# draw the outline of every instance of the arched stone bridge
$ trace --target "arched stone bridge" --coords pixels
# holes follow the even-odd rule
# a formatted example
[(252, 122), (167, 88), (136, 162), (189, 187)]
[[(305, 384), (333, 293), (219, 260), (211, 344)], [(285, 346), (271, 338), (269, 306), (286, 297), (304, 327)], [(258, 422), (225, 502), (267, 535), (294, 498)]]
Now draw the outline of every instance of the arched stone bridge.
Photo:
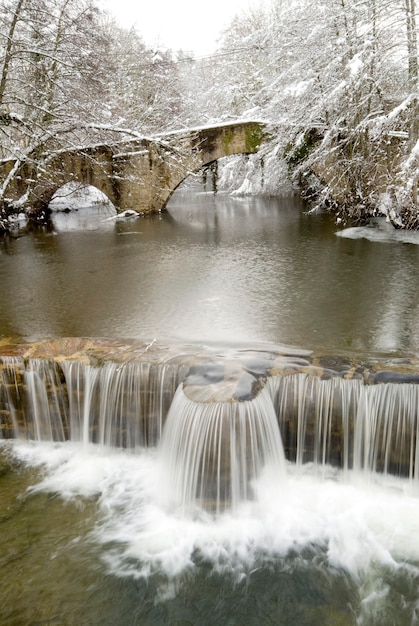
[[(133, 209), (145, 213), (154, 213), (162, 210), (174, 191), (189, 174), (197, 172), (204, 166), (222, 157), (242, 153), (249, 154), (257, 152), (264, 135), (264, 123), (255, 121), (244, 121), (169, 133), (158, 137), (131, 139), (111, 144), (97, 145), (81, 149), (56, 152), (43, 159), (42, 169), (28, 162), (22, 164), (7, 188), (7, 200), (14, 202), (24, 197), (26, 205), (38, 209), (47, 206), (53, 195), (63, 184), (76, 181), (96, 187), (105, 194), (118, 210)], [(4, 180), (15, 164), (14, 160), (0, 164), (0, 179)]]

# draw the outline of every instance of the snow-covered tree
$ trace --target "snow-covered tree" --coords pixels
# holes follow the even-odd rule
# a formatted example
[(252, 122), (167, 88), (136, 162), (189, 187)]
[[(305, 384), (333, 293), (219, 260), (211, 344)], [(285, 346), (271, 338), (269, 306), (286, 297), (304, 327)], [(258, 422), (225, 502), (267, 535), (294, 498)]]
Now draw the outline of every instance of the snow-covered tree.
[(48, 177), (45, 162), (55, 150), (101, 142), (105, 143), (129, 136), (164, 130), (172, 125), (179, 108), (175, 66), (169, 53), (163, 55), (147, 49), (138, 34), (118, 28), (114, 22), (98, 10), (93, 0), (0, 0), (0, 159), (9, 159), (14, 164), (8, 176), (0, 181), (0, 217), (4, 225), (8, 210), (15, 210), (18, 205), (7, 202), (7, 187), (16, 175), (22, 175), (22, 167), (29, 163), (37, 168), (37, 178)]
[(139, 129), (146, 133), (160, 132), (177, 126), (177, 121), (181, 99), (177, 74), (177, 64), (173, 61), (171, 52), (148, 49), (143, 42), (142, 38), (134, 29), (126, 30), (112, 24), (109, 30), (111, 40), (110, 57), (115, 64), (115, 71), (109, 75), (108, 80), (111, 87), (111, 97), (114, 114), (124, 119), (124, 126)]
[[(249, 160), (248, 174), (242, 180), (241, 189), (260, 191), (254, 160), (264, 161), (264, 191), (271, 193), (280, 189), (275, 180), (284, 181), (278, 174), (277, 160), (285, 155), (294, 181), (308, 193), (315, 193), (321, 205), (338, 208), (342, 214), (363, 217), (388, 205), (389, 196), (406, 205), (406, 189), (416, 190), (415, 176), (418, 131), (417, 92), (417, 41), (415, 0), (359, 0), (355, 3), (344, 0), (290, 0), (274, 0), (269, 8), (237, 17), (226, 32), (220, 51), (227, 57), (220, 56), (218, 67), (218, 95), (211, 86), (210, 94), (218, 103), (221, 115), (256, 115), (271, 122), (272, 148)], [(237, 167), (242, 171), (242, 160), (237, 159)]]
[[(217, 52), (201, 60), (180, 51), (176, 54), (148, 49), (137, 31), (122, 29), (97, 9), (93, 0), (0, 0), (0, 158), (37, 161), (43, 151), (100, 141), (105, 142), (133, 134), (146, 134), (239, 118), (259, 118), (268, 122), (270, 139), (256, 156), (232, 159), (218, 169), (220, 186), (242, 193), (278, 193), (289, 190), (289, 181), (322, 204), (340, 211), (342, 215), (360, 217), (383, 210), (396, 225), (415, 228), (419, 223), (417, 204), (419, 114), (417, 20), (415, 0), (275, 0), (238, 15), (224, 33)], [(0, 185), (0, 200), (7, 197), (7, 179)]]

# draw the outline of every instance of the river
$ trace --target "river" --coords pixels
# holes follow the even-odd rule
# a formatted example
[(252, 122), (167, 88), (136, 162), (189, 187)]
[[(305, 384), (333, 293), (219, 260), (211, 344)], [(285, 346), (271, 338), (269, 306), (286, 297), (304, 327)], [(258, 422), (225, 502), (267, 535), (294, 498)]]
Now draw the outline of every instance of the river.
[(0, 334), (33, 340), (54, 336), (91, 336), (141, 338), (172, 338), (185, 341), (240, 342), (266, 341), (297, 345), (312, 351), (409, 352), (419, 350), (419, 281), (419, 237), (416, 233), (399, 235), (388, 226), (342, 231), (339, 237), (332, 217), (325, 215), (308, 215), (299, 201), (294, 199), (233, 198), (220, 196), (174, 194), (169, 213), (151, 218), (116, 222), (106, 214), (89, 221), (80, 211), (74, 214), (55, 214), (56, 232), (36, 232), (0, 245)]
[[(160, 501), (162, 456), (160, 447), (131, 451), (75, 442), (43, 442), (0, 440), (0, 622), (6, 626), (42, 624), (132, 626), (241, 625), (316, 626), (409, 626), (419, 620), (419, 501), (416, 483), (406, 479), (375, 474), (343, 476), (339, 469), (322, 466), (321, 477), (314, 463), (288, 464), (279, 477), (268, 472), (256, 478), (258, 497), (215, 517), (206, 510), (186, 517)], [(400, 360), (419, 353), (419, 234), (396, 232), (382, 221), (358, 228), (337, 227), (330, 215), (310, 214), (298, 199), (237, 198), (184, 191), (174, 194), (167, 213), (155, 217), (118, 220), (109, 208), (99, 206), (53, 215), (53, 227), (0, 241), (0, 334), (4, 343), (35, 342), (51, 337), (97, 337), (172, 342), (177, 345), (245, 348), (290, 345), (319, 354)]]

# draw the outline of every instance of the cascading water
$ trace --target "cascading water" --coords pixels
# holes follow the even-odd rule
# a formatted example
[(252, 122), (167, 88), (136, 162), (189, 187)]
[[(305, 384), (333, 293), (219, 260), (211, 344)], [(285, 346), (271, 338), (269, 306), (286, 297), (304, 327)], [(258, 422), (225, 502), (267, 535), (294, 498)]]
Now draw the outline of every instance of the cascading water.
[(278, 481), (284, 480), (286, 472), (284, 454), (272, 401), (267, 389), (263, 389), (254, 399), (240, 402), (197, 402), (186, 398), (182, 384), (177, 391), (168, 414), (159, 451), (162, 465), (163, 500), (190, 514), (197, 505), (217, 513), (227, 509), (235, 509), (239, 503), (257, 497), (255, 482), (266, 467), (275, 474)]
[[(367, 474), (378, 472), (407, 476), (413, 481), (418, 480), (419, 385), (410, 383), (365, 384), (361, 378), (349, 380), (335, 375), (326, 380), (308, 373), (268, 376), (261, 391), (248, 393), (245, 400), (229, 398), (230, 389), (221, 402), (207, 397), (210, 386), (192, 386), (195, 395), (191, 400), (180, 385), (190, 370), (189, 364), (134, 362), (119, 363), (108, 361), (96, 366), (79, 360), (57, 361), (3, 356), (0, 372), (0, 407), (2, 418), (1, 437), (45, 441), (70, 441), (133, 449), (159, 446), (159, 453), (172, 481), (171, 491), (178, 494), (180, 505), (189, 509), (193, 500), (213, 502), (214, 509), (251, 497), (253, 481), (265, 463), (278, 462), (283, 474), (282, 445), (288, 459), (300, 467), (310, 461), (320, 470), (330, 465)], [(224, 382), (216, 369), (217, 383)], [(254, 385), (256, 379), (248, 374)], [(238, 381), (242, 374), (234, 374)]]
[(138, 448), (156, 445), (161, 436), (164, 418), (182, 374), (182, 367), (165, 364), (104, 362), (100, 367), (73, 360), (58, 362), (42, 359), (25, 359), (3, 357), (3, 366), (0, 370), (0, 401), (3, 405), (4, 414), (12, 417), (2, 430), (10, 437), (41, 441), (63, 441), (68, 440), (84, 444), (95, 443), (112, 447)]
[[(302, 358), (240, 352), (237, 359), (223, 361), (218, 352), (215, 358), (196, 359), (194, 355), (119, 361), (79, 358), (60, 359), (3, 357), (0, 369), (0, 477), (7, 475), (9, 458), (20, 463), (16, 481), (24, 479), (15, 505), (15, 478), (3, 498), (2, 535), (15, 538), (17, 558), (32, 571), (31, 554), (38, 565), (45, 551), (49, 564), (44, 573), (52, 590), (67, 569), (72, 580), (81, 579), (81, 594), (102, 584), (92, 623), (134, 623), (131, 615), (122, 614), (124, 601), (140, 623), (168, 623), (162, 607), (184, 620), (184, 607), (199, 604), (203, 599), (227, 594), (225, 607), (255, 604), (253, 624), (265, 609), (272, 624), (410, 625), (418, 616), (419, 550), (417, 543), (419, 504), (416, 494), (419, 385), (407, 383), (370, 384), (368, 375), (346, 380), (339, 372), (321, 371)], [(57, 602), (50, 598), (44, 617), (64, 615), (65, 578)], [(2, 558), (6, 598), (14, 592), (6, 583), (14, 580), (14, 552), (9, 560)], [(77, 623), (83, 623), (85, 607), (79, 601), (70, 609)], [(107, 602), (109, 580), (118, 590), (118, 602)], [(228, 615), (215, 620), (205, 601), (202, 610), (215, 623), (227, 623)], [(63, 543), (50, 547), (51, 537), (63, 534)], [(103, 571), (102, 583), (97, 583), (97, 571)], [(25, 606), (33, 607), (26, 595)], [(175, 607), (179, 597), (185, 604)], [(16, 519), (8, 530), (9, 519)]]
[(408, 477), (416, 484), (419, 473), (419, 448), (417, 444), (419, 433), (419, 385), (411, 383), (393, 383), (365, 385), (362, 380), (348, 380), (337, 377), (326, 380), (304, 374), (283, 377), (272, 377), (267, 381), (277, 413), (284, 446), (289, 458), (295, 460), (297, 467), (312, 461), (320, 472), (330, 465), (341, 467), (346, 474), (349, 469), (368, 477), (378, 472)]
[(155, 365), (147, 363), (119, 363), (106, 362), (99, 368), (78, 362), (70, 361), (61, 364), (65, 377), (71, 422), (71, 431), (70, 438), (74, 441), (92, 442), (111, 447), (138, 448), (156, 445), (161, 436), (164, 418), (178, 382), (179, 368), (167, 364)]

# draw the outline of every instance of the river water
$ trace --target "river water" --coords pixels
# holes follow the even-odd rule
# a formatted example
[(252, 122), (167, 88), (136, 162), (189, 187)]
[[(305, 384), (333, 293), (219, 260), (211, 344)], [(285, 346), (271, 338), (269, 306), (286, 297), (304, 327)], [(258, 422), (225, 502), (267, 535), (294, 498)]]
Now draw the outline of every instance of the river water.
[(419, 351), (419, 237), (416, 233), (399, 235), (388, 226), (341, 231), (344, 236), (336, 236), (337, 228), (330, 216), (308, 215), (295, 199), (251, 199), (175, 194), (168, 214), (152, 218), (116, 222), (108, 214), (89, 221), (81, 212), (55, 215), (56, 232), (37, 233), (0, 244), (0, 333), (4, 336), (21, 336), (32, 340), (53, 336), (90, 336), (171, 339), (204, 342), (245, 342), (264, 341), (284, 343), (321, 351), (406, 352)]
[[(187, 517), (161, 503), (161, 451), (158, 447), (127, 452), (88, 444), (16, 441), (0, 441), (0, 623), (13, 626), (19, 624), (108, 625), (226, 625), (333, 626), (359, 624), (370, 626), (410, 625), (419, 621), (419, 502), (416, 485), (408, 480), (386, 476), (344, 476), (335, 468), (322, 468), (321, 479), (313, 464), (288, 465), (281, 476), (266, 473), (258, 478), (258, 497), (214, 518), (208, 511)], [(397, 233), (381, 221), (367, 227), (338, 229), (329, 215), (310, 215), (297, 199), (230, 198), (205, 194), (176, 193), (167, 214), (146, 219), (116, 220), (111, 210), (101, 207), (54, 215), (54, 228), (0, 242), (0, 337), (35, 341), (50, 337), (113, 337), (230, 346), (290, 344), (319, 353), (402, 358), (419, 353), (419, 236), (415, 233)]]

